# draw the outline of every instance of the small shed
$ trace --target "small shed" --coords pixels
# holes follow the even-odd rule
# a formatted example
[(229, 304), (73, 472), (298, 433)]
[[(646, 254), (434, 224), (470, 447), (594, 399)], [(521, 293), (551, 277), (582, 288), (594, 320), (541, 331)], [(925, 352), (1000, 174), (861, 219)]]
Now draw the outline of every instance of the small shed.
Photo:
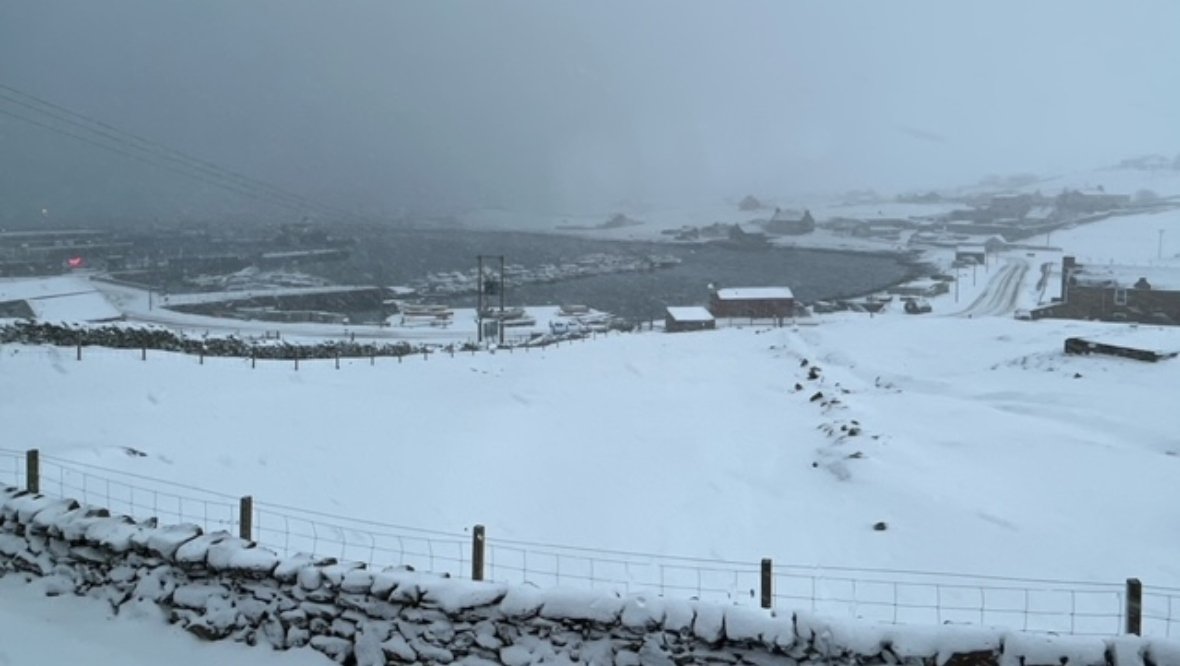
[(981, 244), (964, 244), (956, 247), (955, 257), (955, 261), (960, 262), (972, 261), (977, 264), (982, 265), (986, 263), (987, 249), (985, 245)]
[(787, 287), (742, 287), (718, 289), (711, 294), (709, 311), (716, 317), (780, 318), (794, 316), (795, 302), (792, 290)]
[(694, 331), (714, 329), (717, 325), (713, 316), (705, 307), (694, 306), (690, 307), (666, 307), (665, 330), (669, 332), (677, 332)]

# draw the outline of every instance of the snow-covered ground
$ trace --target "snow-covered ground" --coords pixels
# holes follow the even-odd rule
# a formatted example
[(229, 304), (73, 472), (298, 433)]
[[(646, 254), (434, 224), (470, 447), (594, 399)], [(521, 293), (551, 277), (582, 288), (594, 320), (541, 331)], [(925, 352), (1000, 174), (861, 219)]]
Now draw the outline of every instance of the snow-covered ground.
[[(287, 340), (355, 339), (362, 341), (394, 342), (403, 340), (448, 344), (457, 342), (474, 341), (477, 337), (475, 310), (471, 308), (453, 308), (451, 317), (441, 321), (431, 317), (394, 315), (389, 318), (386, 326), (319, 323), (290, 323), (255, 320), (230, 319), (180, 312), (162, 306), (162, 297), (137, 287), (95, 280), (88, 284), (118, 310), (129, 322), (156, 325), (196, 335), (260, 337), (278, 332)], [(557, 306), (526, 307), (526, 314), (535, 321), (532, 325), (507, 327), (505, 333), (506, 341), (517, 340), (535, 334), (551, 333), (551, 322), (570, 322), (575, 318), (563, 316)], [(169, 296), (169, 301), (202, 302), (203, 294)], [(36, 286), (47, 279), (40, 278), (24, 281)], [(278, 293), (300, 293), (305, 290), (287, 289)], [(603, 313), (592, 311), (585, 315), (592, 318)]]
[(213, 643), (203, 642), (176, 627), (168, 626), (162, 613), (152, 604), (128, 604), (120, 615), (114, 616), (106, 602), (88, 598), (44, 596), (42, 580), (27, 584), (14, 575), (0, 578), (0, 664), (7, 666), (44, 666), (52, 664), (85, 664), (91, 666), (210, 666), (224, 664), (239, 664), (243, 666), (323, 666), (334, 662), (310, 648), (279, 652), (227, 642)]
[(1114, 217), (1102, 221), (1055, 233), (1054, 242), (1060, 244), (1067, 254), (1073, 254), (1081, 263), (1167, 266), (1180, 268), (1180, 210), (1171, 210), (1163, 212)]
[[(705, 333), (616, 335), (555, 350), (348, 364), (337, 372), (330, 363), (266, 364), (164, 355), (90, 350), (82, 362), (55, 350), (5, 346), (2, 363), (0, 413), (9, 447), (35, 448), (67, 459), (335, 514), (459, 533), (480, 521), (497, 537), (747, 561), (770, 555), (783, 562), (1118, 581), (1133, 574), (1157, 584), (1180, 584), (1180, 570), (1170, 555), (1180, 543), (1167, 525), (1180, 492), (1171, 480), (1180, 469), (1179, 451), (1169, 413), (1175, 365), (1063, 356), (1064, 337), (1127, 330), (1108, 325), (1058, 321), (1018, 322), (1005, 317), (909, 317), (830, 316), (820, 324), (796, 329), (730, 329)], [(809, 380), (802, 359), (822, 367), (821, 380)], [(817, 390), (840, 402), (826, 406), (809, 399)], [(870, 529), (877, 520), (889, 522), (886, 533)], [(858, 436), (841, 434), (855, 420)], [(126, 446), (147, 454), (129, 457)], [(1180, 330), (1160, 331), (1179, 340)]]
[(21, 300), (26, 301), (36, 317), (46, 321), (90, 322), (117, 319), (122, 315), (87, 278), (73, 275), (30, 279), (0, 279), (0, 302)]

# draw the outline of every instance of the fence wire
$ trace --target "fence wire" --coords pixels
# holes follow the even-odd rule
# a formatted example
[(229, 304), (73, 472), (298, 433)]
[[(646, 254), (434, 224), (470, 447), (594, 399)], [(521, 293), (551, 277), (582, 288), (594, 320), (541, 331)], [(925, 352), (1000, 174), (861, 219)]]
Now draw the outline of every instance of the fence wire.
[(823, 614), (853, 617), (880, 622), (910, 624), (967, 624), (1010, 627), (1028, 631), (1053, 632), (1086, 635), (1109, 635), (1121, 633), (1124, 620), (1124, 590), (1123, 585), (924, 573), (918, 572), (849, 572), (789, 567), (774, 576), (775, 600)]
[(543, 587), (562, 586), (591, 588), (625, 595), (643, 592), (687, 598), (743, 604), (756, 603), (760, 583), (758, 566), (745, 563), (670, 557), (618, 551), (595, 550), (488, 538), (485, 547), (488, 576), (491, 580), (514, 583), (530, 583)]
[(1142, 603), (1142, 635), (1152, 635), (1168, 637), (1180, 636), (1180, 604), (1180, 589), (1150, 586), (1144, 588)]
[(173, 483), (108, 468), (71, 461), (42, 454), (40, 458), (40, 491), (47, 495), (71, 498), (83, 503), (104, 507), (114, 514), (126, 515), (139, 520), (156, 518), (162, 523), (189, 523), (198, 525), (207, 532), (224, 530), (235, 531), (239, 523), (238, 510), (238, 498), (186, 485)]
[(461, 577), (470, 576), (470, 538), (462, 535), (397, 526), (271, 504), (259, 503), (254, 506), (253, 527), (257, 542), (285, 556), (303, 553), (365, 563), (371, 566), (407, 566), (416, 570)]
[[(787, 565), (779, 563), (772, 570), (773, 599), (775, 607), (808, 610), (821, 614), (897, 624), (965, 624), (1003, 627), (1028, 631), (1107, 636), (1121, 633), (1125, 623), (1125, 585), (1120, 584), (897, 570)], [(485, 538), (485, 578), (496, 582), (593, 589), (625, 595), (640, 593), (749, 606), (760, 604), (762, 574), (759, 564)], [(429, 530), (352, 518), (283, 505), (255, 502), (251, 518), (255, 542), (285, 556), (304, 554), (364, 563), (370, 567), (407, 566), (416, 570), (466, 578), (472, 574), (472, 535)], [(67, 497), (139, 519), (156, 518), (163, 523), (193, 523), (208, 531), (238, 531), (240, 498), (200, 488), (42, 454), (40, 458), (40, 490), (48, 496)], [(1180, 635), (1180, 588), (1145, 586), (1142, 602), (1142, 634), (1156, 636)], [(0, 448), (0, 485), (26, 486), (26, 452)]]
[(17, 487), (24, 487), (26, 483), (25, 478), (25, 452), (6, 449), (0, 449), (0, 484), (5, 484)]

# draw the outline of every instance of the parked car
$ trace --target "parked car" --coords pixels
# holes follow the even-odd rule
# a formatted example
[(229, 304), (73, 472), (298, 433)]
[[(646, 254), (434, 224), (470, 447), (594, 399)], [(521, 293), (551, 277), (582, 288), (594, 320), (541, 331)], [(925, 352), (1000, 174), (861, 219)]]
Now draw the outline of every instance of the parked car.
[(904, 308), (905, 312), (909, 314), (923, 314), (932, 312), (932, 306), (924, 299), (912, 299), (906, 301)]

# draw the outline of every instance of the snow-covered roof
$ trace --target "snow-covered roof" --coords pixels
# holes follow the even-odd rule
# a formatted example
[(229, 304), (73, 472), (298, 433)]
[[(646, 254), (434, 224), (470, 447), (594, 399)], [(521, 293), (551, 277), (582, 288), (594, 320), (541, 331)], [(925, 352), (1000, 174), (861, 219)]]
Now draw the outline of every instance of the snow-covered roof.
[(987, 247), (983, 244), (960, 244), (956, 246), (956, 252), (986, 253)]
[(1031, 208), (1025, 215), (1025, 219), (1046, 220), (1052, 216), (1055, 210), (1053, 206), (1042, 205)]
[(684, 322), (698, 322), (713, 321), (714, 317), (706, 308), (698, 306), (685, 306), (681, 307), (667, 307), (667, 314), (674, 320)]
[(743, 287), (741, 288), (724, 288), (717, 291), (717, 297), (722, 300), (745, 300), (768, 299), (793, 299), (793, 293), (789, 287)]

